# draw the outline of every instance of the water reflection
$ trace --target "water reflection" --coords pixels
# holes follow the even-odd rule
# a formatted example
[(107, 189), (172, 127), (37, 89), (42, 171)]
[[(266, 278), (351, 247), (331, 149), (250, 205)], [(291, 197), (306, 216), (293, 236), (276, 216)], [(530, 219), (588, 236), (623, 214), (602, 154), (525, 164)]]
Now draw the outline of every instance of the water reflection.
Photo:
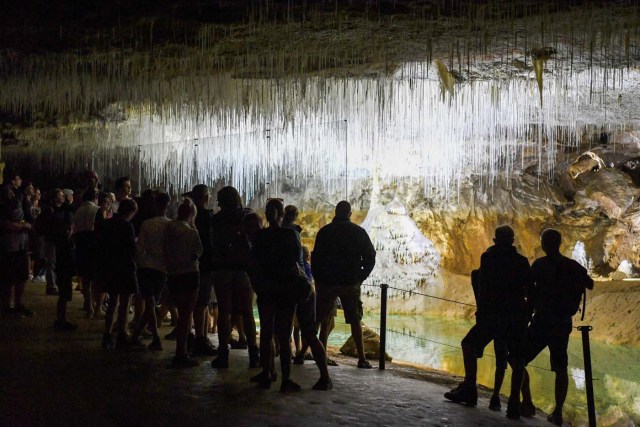
[[(461, 340), (473, 323), (463, 320), (437, 319), (420, 316), (403, 316), (395, 315), (388, 318), (387, 351), (394, 359), (416, 363), (462, 376), (464, 372), (462, 356), (459, 346)], [(640, 349), (628, 347), (595, 343), (591, 343), (596, 408), (599, 425), (635, 425), (640, 423), (640, 364)], [(565, 406), (565, 419), (576, 425), (587, 425), (587, 411), (581, 337), (575, 330), (571, 336), (569, 348), (570, 380), (568, 397)], [(535, 405), (548, 413), (554, 408), (553, 392), (554, 374), (550, 371), (548, 350), (544, 350), (530, 365), (531, 387)], [(478, 365), (478, 382), (492, 388), (495, 363), (493, 348), (489, 345)], [(341, 312), (336, 319), (336, 329), (330, 337), (330, 344), (341, 345), (350, 336), (349, 327), (345, 324)], [(369, 326), (378, 326), (378, 315), (368, 314), (363, 321)], [(509, 395), (509, 370), (502, 389), (502, 395)]]

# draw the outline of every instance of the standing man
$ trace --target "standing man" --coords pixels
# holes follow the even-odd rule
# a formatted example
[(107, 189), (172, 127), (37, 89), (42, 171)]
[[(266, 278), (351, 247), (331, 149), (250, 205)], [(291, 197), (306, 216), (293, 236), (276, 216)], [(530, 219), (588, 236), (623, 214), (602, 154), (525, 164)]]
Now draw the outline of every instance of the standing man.
[[(363, 312), (361, 297), (361, 286), (374, 268), (376, 252), (366, 231), (361, 227), (351, 222), (351, 205), (346, 201), (340, 201), (335, 208), (335, 215), (331, 223), (326, 225), (318, 232), (311, 260), (314, 276), (316, 281), (317, 301), (317, 322), (322, 323), (333, 313), (336, 298), (340, 297), (344, 311), (346, 323), (350, 324), (352, 334), (358, 354), (358, 368), (371, 369), (371, 365), (365, 358), (361, 323)], [(325, 349), (327, 348), (328, 332), (321, 334), (320, 339)]]
[(523, 379), (526, 330), (529, 316), (526, 307), (526, 298), (530, 283), (530, 270), (528, 260), (517, 252), (513, 245), (514, 233), (511, 227), (505, 225), (495, 228), (494, 244), (481, 257), (480, 273), (477, 300), (476, 323), (463, 339), (461, 344), (463, 353), (465, 372), (465, 379), (459, 386), (444, 395), (448, 400), (473, 406), (477, 405), (477, 358), (481, 358), (486, 345), (493, 340), (501, 340), (506, 344), (512, 369), (511, 390), (507, 408), (507, 417), (513, 419), (520, 418), (520, 390)]
[(204, 184), (197, 184), (192, 190), (191, 195), (197, 210), (195, 222), (203, 249), (202, 254), (199, 259), (199, 263), (200, 285), (193, 313), (193, 319), (195, 331), (195, 339), (193, 344), (192, 353), (197, 356), (213, 356), (217, 355), (217, 350), (208, 337), (208, 326), (206, 321), (206, 315), (210, 302), (215, 299), (215, 294), (213, 288), (213, 255), (212, 251), (213, 231), (213, 214), (212, 210), (206, 208), (210, 200), (210, 189)]
[[(534, 311), (532, 321), (528, 329), (525, 360), (528, 365), (545, 347), (549, 347), (551, 368), (555, 373), (555, 409), (548, 418), (551, 423), (561, 426), (563, 422), (562, 410), (568, 389), (568, 358), (567, 351), (569, 336), (572, 330), (572, 316), (577, 312), (585, 289), (593, 289), (594, 282), (588, 275), (587, 270), (574, 260), (560, 254), (561, 235), (556, 229), (548, 229), (542, 232), (541, 244), (546, 256), (536, 260), (532, 266), (532, 277), (534, 284), (530, 301)], [(523, 414), (534, 416), (535, 410), (531, 396), (528, 374), (525, 369), (522, 388), (523, 402)]]

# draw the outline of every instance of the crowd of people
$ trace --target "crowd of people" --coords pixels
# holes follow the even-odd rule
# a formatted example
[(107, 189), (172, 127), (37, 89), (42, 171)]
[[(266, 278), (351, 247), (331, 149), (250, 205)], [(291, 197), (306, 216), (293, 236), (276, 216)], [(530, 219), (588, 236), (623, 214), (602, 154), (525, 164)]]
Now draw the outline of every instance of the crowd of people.
[[(215, 369), (229, 368), (229, 348), (247, 348), (250, 368), (261, 368), (260, 372), (250, 378), (260, 388), (270, 388), (277, 377), (274, 360), (280, 355), (281, 391), (296, 391), (301, 387), (291, 379), (291, 363), (303, 363), (309, 347), (321, 375), (314, 390), (329, 390), (333, 386), (327, 367), (326, 347), (339, 297), (359, 353), (358, 368), (372, 369), (364, 354), (361, 322), (363, 313), (360, 286), (374, 268), (376, 253), (366, 231), (350, 221), (351, 207), (345, 200), (337, 203), (334, 220), (319, 231), (312, 254), (301, 243), (301, 228), (296, 222), (298, 209), (291, 205), (285, 207), (282, 199), (268, 199), (265, 208), (266, 225), (261, 216), (243, 205), (239, 192), (231, 186), (224, 187), (215, 194), (216, 211), (209, 208), (212, 197), (209, 187), (201, 183), (175, 201), (165, 192), (148, 190), (133, 198), (131, 178), (124, 176), (114, 181), (113, 193), (104, 190), (96, 171), (83, 173), (81, 188), (75, 191), (59, 188), (48, 190), (43, 201), (38, 189), (15, 173), (7, 173), (0, 194), (0, 275), (2, 315), (20, 317), (36, 315), (23, 304), (24, 287), (28, 279), (47, 283), (46, 294), (58, 296), (56, 316), (53, 326), (57, 331), (74, 331), (79, 327), (67, 318), (67, 304), (72, 300), (74, 277), (82, 294), (86, 317), (92, 319), (105, 316), (101, 347), (128, 350), (145, 347), (152, 351), (164, 349), (157, 327), (169, 313), (176, 329), (164, 339), (175, 339), (176, 345), (171, 367), (184, 368), (199, 365), (199, 356), (215, 356), (210, 365)], [(296, 345), (297, 354), (292, 354), (291, 341), (294, 319), (302, 341)], [(257, 339), (253, 304), (257, 304), (260, 321), (260, 335)], [(218, 347), (207, 337), (213, 326), (218, 336)], [(309, 292), (300, 296), (300, 276), (309, 287)], [(238, 340), (231, 340), (233, 327), (238, 331)], [(152, 340), (147, 344), (142, 341), (145, 336)]]

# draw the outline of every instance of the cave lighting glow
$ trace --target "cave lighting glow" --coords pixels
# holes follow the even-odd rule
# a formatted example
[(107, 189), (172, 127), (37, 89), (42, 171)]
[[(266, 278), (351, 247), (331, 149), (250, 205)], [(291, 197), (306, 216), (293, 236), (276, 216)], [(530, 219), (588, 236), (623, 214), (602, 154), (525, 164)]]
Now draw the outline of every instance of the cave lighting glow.
[(28, 149), (5, 153), (5, 157), (25, 155), (43, 167), (63, 171), (76, 171), (90, 165), (103, 176), (138, 175), (142, 187), (167, 188), (179, 193), (200, 182), (211, 184), (223, 182), (238, 187), (248, 200), (269, 185), (276, 194), (279, 180), (287, 176), (298, 182), (310, 179), (320, 180), (328, 191), (349, 191), (349, 180), (372, 177), (374, 170), (382, 182), (405, 180), (423, 184), (427, 194), (455, 199), (461, 183), (474, 174), (490, 185), (500, 178), (535, 163), (540, 176), (551, 175), (557, 150), (561, 148), (576, 149), (588, 125), (612, 131), (640, 125), (640, 74), (637, 70), (593, 68), (571, 72), (560, 72), (550, 60), (544, 75), (542, 103), (533, 71), (523, 72), (521, 76), (457, 82), (453, 96), (443, 92), (435, 66), (427, 63), (406, 63), (389, 78), (310, 78), (281, 81), (233, 79), (229, 76), (216, 76), (211, 79), (224, 79), (227, 109), (188, 105), (160, 112), (149, 106), (127, 107), (124, 121), (96, 123), (93, 127), (66, 126), (54, 146), (44, 137), (33, 141)]

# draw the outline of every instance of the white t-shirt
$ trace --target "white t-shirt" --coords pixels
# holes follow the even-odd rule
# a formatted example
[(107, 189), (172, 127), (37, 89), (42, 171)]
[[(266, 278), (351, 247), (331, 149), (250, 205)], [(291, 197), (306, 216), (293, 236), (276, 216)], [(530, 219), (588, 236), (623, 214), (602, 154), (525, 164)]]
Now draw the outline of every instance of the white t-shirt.
[(164, 247), (165, 232), (167, 227), (171, 220), (165, 216), (157, 216), (143, 222), (141, 226), (136, 245), (136, 251), (138, 266), (141, 268), (147, 268), (166, 273), (166, 257)]

